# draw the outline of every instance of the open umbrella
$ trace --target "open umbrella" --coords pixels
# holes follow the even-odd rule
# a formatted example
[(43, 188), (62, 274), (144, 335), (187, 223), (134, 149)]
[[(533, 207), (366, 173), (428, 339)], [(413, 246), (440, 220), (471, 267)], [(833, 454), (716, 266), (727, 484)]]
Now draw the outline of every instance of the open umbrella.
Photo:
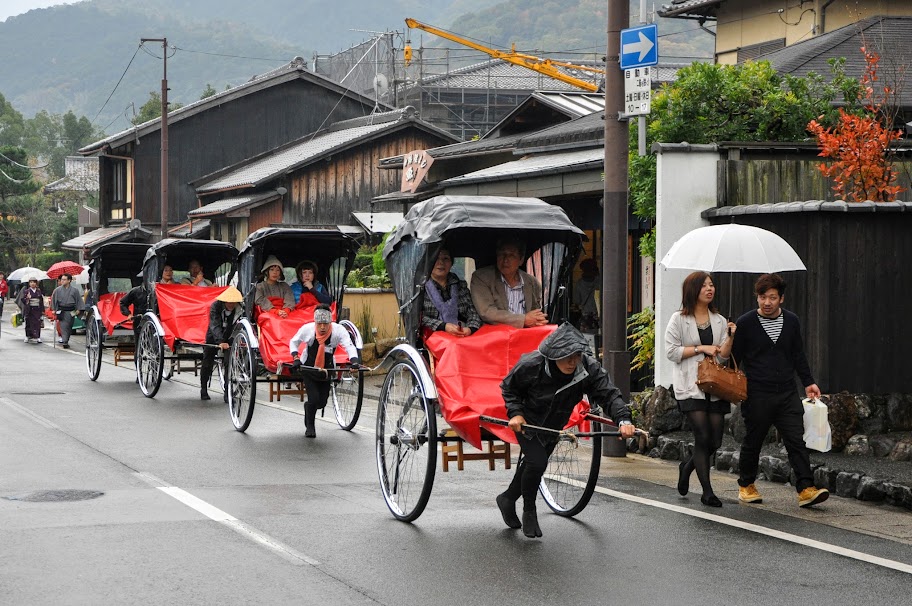
[(804, 263), (788, 243), (775, 233), (756, 227), (734, 224), (701, 227), (687, 233), (673, 244), (660, 263), (665, 269), (687, 269), (711, 272), (767, 273), (785, 271), (806, 270)]
[(27, 266), (15, 270), (8, 275), (7, 280), (14, 281), (26, 282), (32, 279), (41, 280), (48, 279), (49, 277), (46, 272), (37, 268), (29, 266)]
[(70, 261), (62, 261), (52, 265), (47, 271), (48, 278), (56, 279), (63, 274), (69, 274), (73, 276), (81, 274), (84, 270), (83, 266), (77, 263)]
[(72, 282), (75, 285), (83, 285), (88, 284), (89, 277), (88, 266), (81, 266), (83, 270), (81, 273), (75, 274)]

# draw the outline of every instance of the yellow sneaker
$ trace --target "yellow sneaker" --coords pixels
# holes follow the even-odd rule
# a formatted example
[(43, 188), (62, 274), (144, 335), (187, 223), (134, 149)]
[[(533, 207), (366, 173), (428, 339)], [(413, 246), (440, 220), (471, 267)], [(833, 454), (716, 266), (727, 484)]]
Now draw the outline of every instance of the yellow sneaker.
[(738, 494), (739, 501), (746, 503), (762, 503), (762, 496), (756, 488), (754, 484), (751, 484), (746, 487), (739, 487), (739, 496)]
[(801, 491), (798, 495), (798, 500), (799, 506), (803, 508), (812, 506), (821, 503), (827, 499), (829, 495), (828, 489), (822, 488), (819, 489), (813, 486), (811, 486)]

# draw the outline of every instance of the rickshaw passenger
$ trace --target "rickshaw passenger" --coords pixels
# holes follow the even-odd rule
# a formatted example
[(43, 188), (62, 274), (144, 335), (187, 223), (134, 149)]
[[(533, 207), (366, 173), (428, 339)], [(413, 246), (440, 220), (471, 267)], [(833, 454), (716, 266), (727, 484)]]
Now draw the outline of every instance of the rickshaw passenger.
[(443, 331), (458, 337), (470, 336), (481, 327), (482, 321), (473, 303), (467, 284), (451, 271), (453, 261), (448, 249), (440, 249), (430, 275), (424, 286), (425, 292), (421, 322), (423, 327), (431, 331)]
[(318, 267), (316, 263), (308, 260), (303, 260), (295, 267), (295, 274), (298, 280), (291, 285), (293, 298), (294, 302), (297, 307), (309, 307), (320, 304), (332, 305), (333, 299), (327, 291), (323, 284), (319, 282), (316, 278)]
[(181, 284), (199, 286), (212, 286), (212, 282), (205, 278), (203, 268), (199, 261), (194, 259), (189, 262), (188, 267), (189, 277), (186, 277), (181, 280)]
[(270, 255), (264, 264), (262, 270), (264, 279), (256, 285), (255, 303), (262, 311), (274, 313), (282, 318), (287, 318), (289, 313), (294, 309), (295, 305), (291, 287), (284, 281), (283, 264), (274, 256)]
[[(315, 309), (313, 322), (304, 324), (292, 338), (289, 345), (291, 355), (293, 359), (292, 368), (299, 369), (302, 365), (323, 369), (335, 367), (333, 353), (340, 343), (345, 350), (353, 367), (360, 366), (360, 358), (347, 330), (340, 325), (332, 322), (332, 314), (329, 306), (321, 304)], [(302, 377), (308, 400), (305, 404), (305, 437), (316, 438), (315, 423), (316, 411), (325, 407), (329, 398), (330, 386), (328, 377), (321, 380), (305, 373)], [(304, 346), (304, 358), (303, 363), (299, 352), (302, 345)]]
[(165, 284), (175, 284), (178, 282), (174, 280), (173, 273), (173, 269), (171, 265), (166, 265), (163, 267), (161, 279), (158, 283)]
[[(633, 437), (635, 431), (629, 409), (619, 389), (613, 385), (608, 375), (596, 358), (590, 354), (586, 337), (566, 321), (541, 342), (537, 350), (523, 355), (500, 385), (509, 418), (509, 426), (516, 434), (523, 455), (508, 489), (495, 499), (507, 527), (522, 528), (525, 535), (531, 538), (542, 536), (538, 521), (535, 503), (539, 485), (557, 441), (553, 434), (523, 432), (523, 426), (527, 424), (560, 430), (565, 427), (577, 403), (587, 394), (594, 409), (602, 408), (618, 425), (623, 438)], [(515, 502), (523, 497), (523, 517), (521, 523), (515, 512)]]
[(539, 280), (519, 268), (525, 256), (525, 244), (516, 238), (502, 238), (496, 242), (496, 265), (477, 269), (473, 274), (470, 289), (473, 302), (482, 320), (490, 324), (506, 324), (518, 328), (540, 326), (547, 324), (548, 318), (542, 310), (542, 287)]
[[(238, 304), (243, 301), (243, 297), (239, 290), (233, 286), (228, 286), (211, 304), (209, 314), (209, 323), (206, 335), (206, 345), (214, 345), (218, 347), (205, 347), (200, 369), (201, 390), (200, 395), (200, 400), (211, 400), (208, 391), (208, 386), (212, 373), (217, 353), (228, 349), (230, 345), (228, 341), (233, 326), (241, 314), (241, 308)], [(227, 403), (228, 395), (226, 390), (223, 397)]]

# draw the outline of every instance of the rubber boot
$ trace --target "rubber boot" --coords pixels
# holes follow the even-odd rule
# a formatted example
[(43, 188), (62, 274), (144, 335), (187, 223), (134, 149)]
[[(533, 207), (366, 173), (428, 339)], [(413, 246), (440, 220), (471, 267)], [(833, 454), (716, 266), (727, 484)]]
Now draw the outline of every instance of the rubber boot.
[(200, 375), (201, 386), (200, 395), (200, 400), (206, 401), (211, 399), (208, 393), (208, 387), (209, 381), (211, 377), (211, 371), (201, 370)]
[(305, 437), (310, 438), (316, 438), (315, 426), (316, 407), (308, 402), (305, 405)]

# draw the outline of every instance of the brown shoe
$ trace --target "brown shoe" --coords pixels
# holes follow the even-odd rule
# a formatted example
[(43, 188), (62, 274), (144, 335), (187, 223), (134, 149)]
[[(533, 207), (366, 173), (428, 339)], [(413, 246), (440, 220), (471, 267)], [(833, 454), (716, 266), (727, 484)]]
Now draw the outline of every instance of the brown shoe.
[(811, 486), (801, 491), (798, 495), (798, 502), (800, 507), (805, 508), (824, 502), (828, 498), (829, 494), (828, 490), (824, 488), (819, 489), (813, 486)]
[(762, 496), (753, 483), (746, 487), (739, 487), (739, 496), (738, 494), (739, 501), (746, 503), (762, 503)]

